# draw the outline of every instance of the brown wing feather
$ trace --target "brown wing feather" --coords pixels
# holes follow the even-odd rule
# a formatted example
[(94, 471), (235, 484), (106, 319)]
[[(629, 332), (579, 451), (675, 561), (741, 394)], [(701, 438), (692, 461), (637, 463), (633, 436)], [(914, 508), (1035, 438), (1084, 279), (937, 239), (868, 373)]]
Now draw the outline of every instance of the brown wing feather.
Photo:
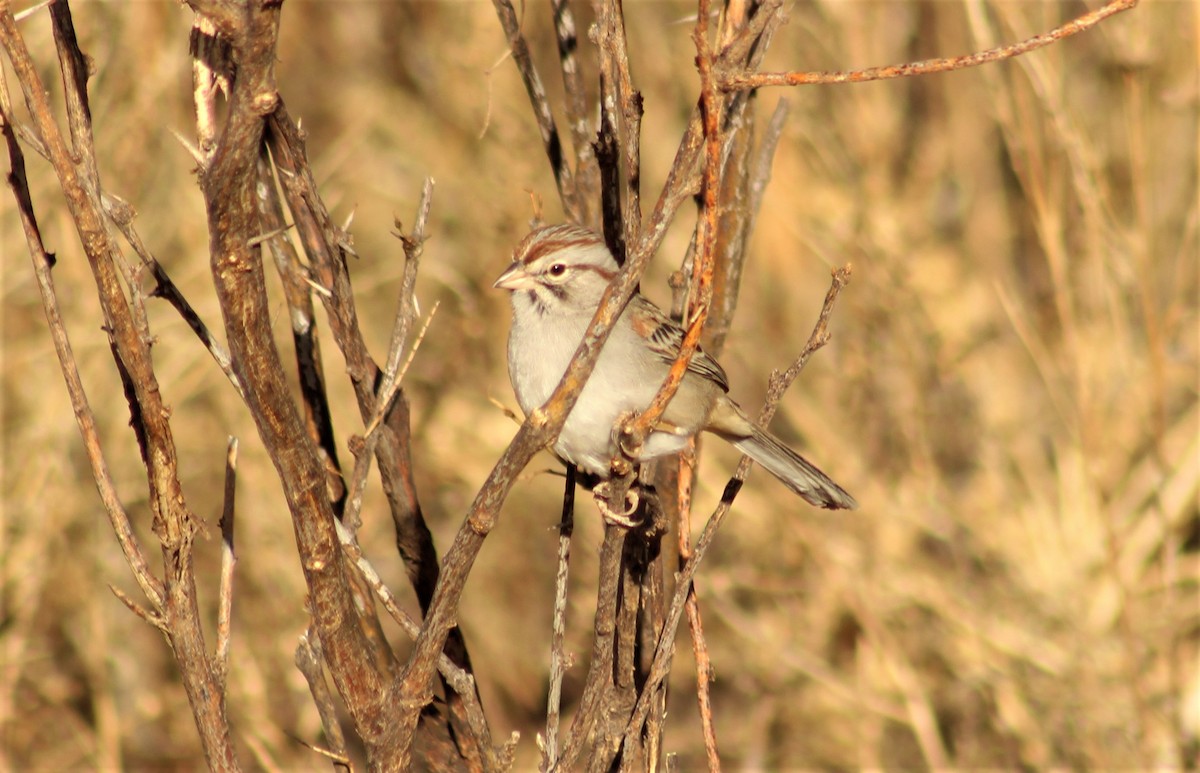
[[(639, 301), (642, 308), (653, 321), (653, 329), (648, 331), (648, 337), (655, 346), (655, 353), (669, 365), (673, 362), (682, 346), (685, 332), (659, 308), (640, 296), (635, 299)], [(689, 363), (688, 371), (719, 385), (724, 393), (729, 391), (727, 376), (722, 367), (714, 359), (698, 348)]]

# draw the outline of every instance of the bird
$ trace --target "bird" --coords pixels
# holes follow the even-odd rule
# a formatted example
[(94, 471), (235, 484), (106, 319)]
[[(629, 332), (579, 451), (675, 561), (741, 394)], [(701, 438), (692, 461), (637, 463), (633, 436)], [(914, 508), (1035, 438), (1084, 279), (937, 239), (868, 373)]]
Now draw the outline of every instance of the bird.
[[(493, 283), (495, 288), (509, 291), (513, 318), (507, 345), (508, 372), (517, 401), (526, 415), (546, 403), (561, 380), (598, 307), (603, 293), (619, 272), (619, 266), (602, 238), (591, 230), (571, 223), (534, 228), (516, 247), (512, 262)], [(615, 447), (613, 431), (616, 421), (646, 408), (662, 384), (681, 347), (685, 332), (662, 309), (637, 292), (619, 317), (552, 449), (559, 457), (602, 480), (607, 478)], [(729, 396), (728, 376), (716, 360), (697, 348), (676, 393), (640, 450), (639, 463), (678, 452), (699, 432), (706, 431), (734, 445), (808, 503), (824, 509), (855, 509), (857, 501), (822, 471), (750, 419)]]

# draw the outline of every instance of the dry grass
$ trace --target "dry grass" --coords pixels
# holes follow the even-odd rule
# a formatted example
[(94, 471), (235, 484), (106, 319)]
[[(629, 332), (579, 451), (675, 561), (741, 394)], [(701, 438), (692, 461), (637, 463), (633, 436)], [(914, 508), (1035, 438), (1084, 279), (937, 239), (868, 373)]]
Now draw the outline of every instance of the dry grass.
[[(1160, 1), (1115, 18), (1097, 31), (1004, 65), (921, 79), (789, 92), (795, 110), (778, 154), (725, 362), (743, 404), (760, 400), (769, 374), (801, 346), (825, 292), (829, 266), (853, 261), (856, 276), (833, 320), (834, 337), (786, 400), (774, 428), (803, 447), (864, 504), (860, 512), (835, 516), (808, 509), (756, 474), (697, 582), (718, 676), (714, 696), (718, 735), (729, 767), (835, 769), (888, 766), (1129, 768), (1179, 764), (1200, 749), (1198, 437), (1197, 31), (1194, 4)], [(553, 189), (516, 71), (507, 61), (486, 75), (505, 45), (488, 3), (297, 3), (284, 7), (279, 69), (281, 92), (308, 132), (313, 164), (336, 218), (355, 212), (353, 273), (369, 343), (384, 348), (402, 260), (391, 217), (410, 218), (425, 174), (438, 183), (419, 297), (443, 306), (409, 375), (420, 492), (438, 544), (444, 546), (514, 427), (487, 398), (513, 405), (503, 368), (507, 302), (489, 287), (525, 226), (533, 190), (556, 217)], [(162, 640), (111, 596), (105, 584), (135, 590), (101, 514), (51, 349), (14, 212), (1, 207), (4, 526), (0, 532), (0, 769), (194, 769), (200, 760), (190, 713)], [(247, 416), (213, 364), (168, 307), (153, 303), (157, 359), (193, 508), (215, 526), (226, 434), (243, 438), (231, 709), (246, 763), (288, 769), (322, 764), (294, 739), (319, 742), (319, 723), (290, 655), (305, 624), (304, 589), (281, 491)], [(138, 209), (141, 233), (202, 315), (216, 326), (204, 216), (189, 159), (169, 131), (189, 132), (188, 12), (173, 4), (79, 5), (76, 22), (97, 70), (92, 89), (103, 178)], [(516, 490), (468, 585), (461, 618), (496, 733), (523, 732), (519, 770), (536, 760), (533, 737), (543, 720), (559, 487), (548, 456)], [(1065, 18), (1061, 5), (969, 2), (824, 2), (794, 8), (767, 65), (832, 70), (967, 52), (1050, 28)], [(123, 498), (145, 527), (145, 486), (82, 254), (45, 163), (31, 159), (31, 177), (69, 327)], [(645, 97), (645, 190), (661, 181), (696, 90), (685, 3), (628, 4), (632, 66)], [(586, 658), (600, 528), (585, 506), (576, 536), (571, 649)], [(687, 655), (676, 664), (667, 743), (686, 769), (703, 763)], [(363, 544), (394, 589), (406, 589), (379, 498), (366, 504)], [(698, 507), (714, 504), (734, 459), (711, 443), (702, 467)], [(660, 302), (687, 235), (670, 236), (645, 287)], [(553, 63), (545, 7), (524, 12), (545, 74)], [(331, 358), (340, 440), (362, 429)], [(46, 21), (39, 17), (22, 24), (47, 73), (53, 62)], [(201, 549), (212, 604), (218, 543), (211, 539)], [(583, 676), (581, 664), (568, 675), (568, 702)], [(760, 94), (764, 112), (785, 92)]]

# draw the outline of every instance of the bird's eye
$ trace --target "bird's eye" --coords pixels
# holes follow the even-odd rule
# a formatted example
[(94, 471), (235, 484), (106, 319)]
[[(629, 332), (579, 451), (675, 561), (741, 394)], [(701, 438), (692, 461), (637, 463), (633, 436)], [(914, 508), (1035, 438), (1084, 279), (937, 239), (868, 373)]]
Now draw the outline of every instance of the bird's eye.
[(566, 273), (567, 267), (564, 263), (554, 263), (549, 267), (548, 272), (552, 277), (561, 277)]

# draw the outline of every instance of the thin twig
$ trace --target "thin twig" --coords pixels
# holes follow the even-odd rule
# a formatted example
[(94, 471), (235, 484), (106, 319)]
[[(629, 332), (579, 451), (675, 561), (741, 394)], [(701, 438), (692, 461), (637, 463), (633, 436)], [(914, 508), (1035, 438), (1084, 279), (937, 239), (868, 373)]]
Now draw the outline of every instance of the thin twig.
[(165, 269), (149, 250), (133, 226), (134, 212), (132, 207), (122, 199), (111, 194), (102, 194), (102, 202), (105, 212), (141, 260), (143, 267), (149, 270), (156, 286), (150, 291), (150, 296), (164, 299), (173, 307), (199, 339), (240, 397), (245, 397), (240, 380), (233, 368), (228, 350), (213, 335), (210, 329), (171, 278)]
[(218, 604), (218, 614), (214, 666), (219, 684), (224, 686), (228, 677), (232, 628), (233, 583), (234, 571), (237, 560), (234, 548), (234, 528), (236, 483), (238, 452), (238, 439), (230, 436), (227, 446), (223, 507), (219, 525), (222, 540), (221, 565)]
[(440, 304), (435, 303), (420, 330), (408, 357), (401, 366), (401, 370), (392, 377), (386, 393), (381, 392), (374, 416), (370, 420), (366, 429), (362, 448), (357, 451), (355, 464), (350, 480), (347, 512), (344, 521), (353, 533), (360, 525), (360, 516), (367, 475), (380, 436), (377, 431), (385, 417), (388, 406), (401, 386), (401, 382), (419, 347)]
[[(720, 761), (712, 713), (710, 689), (712, 678), (712, 669), (695, 589), (694, 581), (687, 594), (686, 609), (693, 645), (693, 651), (696, 664), (697, 698), (707, 759), (710, 771), (720, 770)], [(695, 470), (695, 452), (683, 454), (680, 458), (678, 470), (677, 491), (679, 510), (677, 533), (678, 565), (685, 566), (691, 559), (694, 553), (690, 542), (691, 526), (692, 483)]]
[(577, 470), (574, 465), (567, 463), (561, 520), (559, 530), (558, 561), (555, 589), (547, 714), (541, 770), (548, 771), (556, 765), (558, 760), (558, 735), (560, 719), (562, 682), (571, 663), (565, 651), (565, 637), (568, 602), (568, 586), (570, 547), (574, 526), (574, 500)]
[(324, 472), (328, 498), (336, 518), (344, 517), (346, 489), (334, 427), (310, 282), (291, 239), (282, 237), (292, 227), (286, 223), (274, 165), (265, 142), (260, 148), (256, 169), (258, 181), (255, 198), (261, 227), (276, 235), (265, 241), (283, 288), (288, 309), (287, 318), (290, 324), (301, 404), (303, 408), (306, 433), (317, 445)]
[(310, 624), (310, 629), (300, 636), (294, 655), (294, 664), (304, 677), (312, 695), (331, 754), (334, 759), (336, 769), (350, 771), (350, 765), (338, 764), (337, 759), (347, 759), (347, 751), (345, 739), (338, 716), (337, 707), (325, 677), (323, 666), (324, 658), (321, 650), (320, 637)]
[(720, 87), (727, 91), (752, 89), (770, 86), (788, 86), (866, 82), (958, 70), (1015, 57), (1046, 46), (1089, 29), (1111, 16), (1137, 6), (1139, 0), (1112, 0), (1101, 8), (1085, 14), (1052, 30), (1016, 43), (961, 56), (846, 71), (818, 72), (782, 72), (764, 73), (742, 72), (724, 75), (720, 81)]
[(406, 258), (403, 278), (392, 331), (387, 359), (376, 389), (375, 403), (366, 424), (364, 449), (357, 456), (353, 475), (349, 485), (348, 510), (344, 520), (353, 533), (360, 526), (360, 516), (367, 472), (379, 440), (376, 430), (387, 415), (403, 378), (436, 311), (436, 305), (431, 311), (419, 336), (409, 352), (407, 361), (402, 362), (412, 320), (416, 312), (415, 287), (423, 244), (427, 238), (425, 230), (432, 202), (433, 178), (426, 178), (418, 205), (413, 231), (410, 235), (399, 234)]
[(568, 215), (574, 222), (580, 222), (581, 213), (575, 202), (575, 187), (572, 173), (564, 158), (562, 145), (542, 80), (533, 62), (516, 12), (510, 0), (492, 0), (501, 24), (508, 39), (509, 45), (529, 96), (545, 151), (550, 162), (560, 197), (566, 207)]
[(165, 635), (170, 635), (171, 629), (165, 616), (161, 612), (145, 609), (117, 587), (110, 584), (109, 588), (113, 595), (127, 607), (131, 612), (159, 630)]
[(602, 90), (600, 107), (603, 122), (609, 123), (622, 151), (622, 186), (615, 186), (613, 191), (624, 190), (622, 245), (633, 244), (641, 231), (640, 174), (640, 131), (642, 112), (642, 97), (632, 83), (622, 5), (618, 0), (601, 0), (596, 3), (599, 34), (598, 42)]
[(588, 124), (586, 95), (576, 53), (579, 43), (574, 15), (568, 0), (551, 0), (560, 64), (564, 87), (566, 114), (575, 154), (574, 197), (578, 222), (590, 226), (596, 226), (593, 216), (595, 204), (594, 199), (599, 193), (599, 176)]
[(578, 756), (592, 739), (592, 730), (613, 687), (613, 666), (617, 608), (621, 574), (620, 569), (624, 545), (630, 530), (614, 524), (606, 524), (604, 541), (601, 548), (599, 567), (599, 584), (595, 617), (592, 656), (582, 695), (555, 770), (573, 770)]
[(55, 258), (45, 251), (34, 211), (25, 169), (24, 157), (11, 124), (11, 107), (5, 82), (0, 76), (0, 131), (5, 136), (10, 162), (9, 184), (17, 201), (17, 211), (24, 230), (45, 315), (89, 464), (105, 511), (123, 554), (139, 587), (157, 611), (166, 602), (164, 585), (150, 570), (148, 561), (137, 539), (128, 513), (123, 505), (104, 456), (94, 413), (87, 396), (61, 312), (52, 274)]

